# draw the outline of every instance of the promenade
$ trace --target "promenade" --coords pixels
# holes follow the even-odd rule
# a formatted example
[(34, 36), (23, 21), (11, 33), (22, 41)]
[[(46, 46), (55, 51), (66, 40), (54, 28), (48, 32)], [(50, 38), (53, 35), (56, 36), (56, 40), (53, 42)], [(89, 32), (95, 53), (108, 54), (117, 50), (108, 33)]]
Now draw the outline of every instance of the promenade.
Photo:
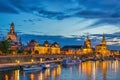
[(20, 68), (20, 66), (31, 65), (35, 64), (33, 65), (37, 64), (41, 64), (52, 63), (59, 63), (63, 60), (53, 60), (51, 61), (40, 61), (26, 62), (21, 62), (17, 61), (16, 63), (12, 63), (0, 64), (0, 71), (8, 70)]

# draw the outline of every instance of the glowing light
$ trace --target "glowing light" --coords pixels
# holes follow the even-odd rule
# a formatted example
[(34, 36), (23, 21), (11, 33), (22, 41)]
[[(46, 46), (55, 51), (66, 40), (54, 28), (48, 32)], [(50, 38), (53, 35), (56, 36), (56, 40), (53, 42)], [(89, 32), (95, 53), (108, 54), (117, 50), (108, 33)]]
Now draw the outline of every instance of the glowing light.
[(40, 62), (44, 61), (42, 60), (44, 59), (40, 58)]
[(31, 74), (30, 76), (30, 80), (34, 80), (34, 74)]
[(6, 73), (5, 78), (5, 80), (8, 80), (8, 75)]
[(34, 61), (32, 58), (31, 60), (32, 64)]
[(19, 70), (16, 70), (15, 73), (15, 80), (20, 80), (20, 79), (19, 76), (20, 78), (19, 71)]

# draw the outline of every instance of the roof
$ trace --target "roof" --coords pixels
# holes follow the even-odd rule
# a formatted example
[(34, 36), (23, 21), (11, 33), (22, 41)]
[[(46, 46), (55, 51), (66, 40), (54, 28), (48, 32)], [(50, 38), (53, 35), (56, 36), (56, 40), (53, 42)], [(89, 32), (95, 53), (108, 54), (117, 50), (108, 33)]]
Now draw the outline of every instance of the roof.
[(62, 47), (65, 48), (74, 49), (78, 49), (83, 47), (80, 45), (69, 45), (67, 46)]
[(12, 21), (11, 26), (14, 26), (14, 23)]
[(48, 44), (50, 43), (46, 40), (45, 42), (44, 40), (44, 44)]

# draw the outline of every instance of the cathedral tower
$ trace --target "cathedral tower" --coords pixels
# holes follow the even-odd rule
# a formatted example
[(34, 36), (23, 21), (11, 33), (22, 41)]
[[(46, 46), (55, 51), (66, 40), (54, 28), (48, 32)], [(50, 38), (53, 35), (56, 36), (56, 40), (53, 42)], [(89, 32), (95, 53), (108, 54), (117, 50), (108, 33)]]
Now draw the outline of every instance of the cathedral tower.
[(14, 23), (11, 23), (10, 27), (10, 31), (7, 36), (7, 40), (9, 40), (13, 42), (18, 42), (17, 35), (15, 32), (14, 27)]
[(85, 46), (87, 48), (91, 48), (91, 42), (89, 38), (89, 36), (86, 37)]
[(102, 37), (102, 45), (105, 46), (106, 46), (106, 40), (104, 34)]
[(10, 28), (10, 33), (14, 33), (14, 23), (11, 23)]

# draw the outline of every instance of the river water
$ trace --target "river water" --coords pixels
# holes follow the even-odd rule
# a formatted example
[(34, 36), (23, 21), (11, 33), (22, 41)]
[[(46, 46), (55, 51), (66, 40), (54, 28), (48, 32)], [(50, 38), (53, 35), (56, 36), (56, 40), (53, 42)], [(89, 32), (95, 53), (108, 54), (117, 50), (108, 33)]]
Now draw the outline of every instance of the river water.
[(100, 61), (102, 62), (96, 61), (92, 61), (82, 62), (81, 64), (67, 67), (63, 67), (59, 65), (57, 68), (52, 69), (48, 69), (40, 71), (25, 72), (18, 70), (6, 71), (0, 72), (0, 80), (120, 80), (120, 62), (116, 60), (117, 61)]

